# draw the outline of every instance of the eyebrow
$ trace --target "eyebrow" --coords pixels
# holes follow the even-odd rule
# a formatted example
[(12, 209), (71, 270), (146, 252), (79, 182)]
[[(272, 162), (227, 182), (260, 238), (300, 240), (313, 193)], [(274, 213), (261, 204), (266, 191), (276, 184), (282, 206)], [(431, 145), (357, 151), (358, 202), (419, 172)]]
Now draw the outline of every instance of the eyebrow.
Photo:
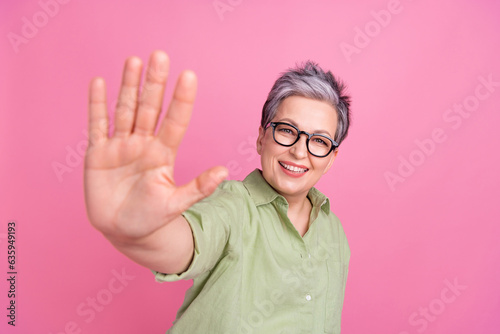
[[(332, 137), (331, 135), (328, 131), (319, 129), (320, 130), (315, 130), (311, 133), (316, 134), (326, 134), (330, 137)], [(284, 118), (279, 121), (280, 122), (281, 122), (285, 121), (299, 128), (298, 124), (292, 120), (288, 118)]]

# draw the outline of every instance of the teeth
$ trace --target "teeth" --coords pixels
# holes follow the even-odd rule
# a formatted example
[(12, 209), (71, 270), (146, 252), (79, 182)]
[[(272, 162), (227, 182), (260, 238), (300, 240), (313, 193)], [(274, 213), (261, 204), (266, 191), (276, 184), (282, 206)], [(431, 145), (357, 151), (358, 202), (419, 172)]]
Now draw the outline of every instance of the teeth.
[(302, 173), (306, 171), (308, 170), (306, 169), (305, 169), (293, 166), (287, 165), (281, 162), (280, 163), (281, 165), (288, 170), (295, 172)]

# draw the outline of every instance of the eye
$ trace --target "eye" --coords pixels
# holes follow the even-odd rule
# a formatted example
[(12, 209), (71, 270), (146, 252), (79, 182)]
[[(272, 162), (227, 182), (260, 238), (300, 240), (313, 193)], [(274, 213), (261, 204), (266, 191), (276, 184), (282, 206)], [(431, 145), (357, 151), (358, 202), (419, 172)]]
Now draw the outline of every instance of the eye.
[(278, 131), (289, 134), (293, 134), (293, 131), (291, 129), (287, 128), (279, 128)]
[(320, 137), (313, 137), (314, 144), (315, 143), (316, 143), (323, 146), (328, 146), (328, 143)]

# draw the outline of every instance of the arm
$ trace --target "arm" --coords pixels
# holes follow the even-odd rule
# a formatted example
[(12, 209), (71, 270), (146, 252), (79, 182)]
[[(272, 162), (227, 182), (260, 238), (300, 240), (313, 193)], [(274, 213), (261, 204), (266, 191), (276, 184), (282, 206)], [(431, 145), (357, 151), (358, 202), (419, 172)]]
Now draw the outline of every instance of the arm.
[(194, 248), (193, 235), (190, 226), (184, 217), (180, 216), (149, 235), (144, 237), (127, 240), (121, 240), (108, 236), (108, 240), (112, 243), (115, 248), (135, 262), (145, 267), (165, 274), (178, 273), (184, 272), (190, 266), (194, 253)]
[(227, 170), (220, 166), (209, 169), (184, 186), (177, 186), (173, 178), (174, 164), (177, 151), (189, 123), (196, 93), (197, 79), (192, 71), (184, 71), (179, 77), (166, 115), (155, 134), (162, 103), (169, 66), (168, 56), (159, 50), (151, 55), (142, 91), (139, 90), (142, 65), (140, 59), (133, 57), (126, 60), (121, 87), (115, 113), (114, 134), (108, 135), (109, 120), (106, 104), (105, 81), (98, 77), (92, 80), (89, 91), (89, 143), (85, 158), (84, 179), (85, 199), (88, 219), (118, 250), (139, 264), (157, 271), (167, 273), (179, 273), (188, 268), (193, 256), (193, 236), (189, 224), (180, 214), (195, 203), (211, 194), (227, 175)]

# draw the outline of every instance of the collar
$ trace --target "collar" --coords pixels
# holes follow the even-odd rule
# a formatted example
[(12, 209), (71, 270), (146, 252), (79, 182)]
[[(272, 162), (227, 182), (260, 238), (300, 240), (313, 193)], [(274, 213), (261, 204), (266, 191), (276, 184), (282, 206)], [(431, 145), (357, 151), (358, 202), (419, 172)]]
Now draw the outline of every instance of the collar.
[[(257, 168), (249, 174), (243, 181), (243, 185), (245, 186), (254, 202), (256, 206), (267, 204), (279, 198), (280, 198), (286, 202), (286, 199), (275, 191), (264, 178), (260, 169)], [(328, 215), (330, 211), (330, 206), (329, 199), (314, 187), (309, 190), (308, 196), (314, 208), (319, 206)]]

